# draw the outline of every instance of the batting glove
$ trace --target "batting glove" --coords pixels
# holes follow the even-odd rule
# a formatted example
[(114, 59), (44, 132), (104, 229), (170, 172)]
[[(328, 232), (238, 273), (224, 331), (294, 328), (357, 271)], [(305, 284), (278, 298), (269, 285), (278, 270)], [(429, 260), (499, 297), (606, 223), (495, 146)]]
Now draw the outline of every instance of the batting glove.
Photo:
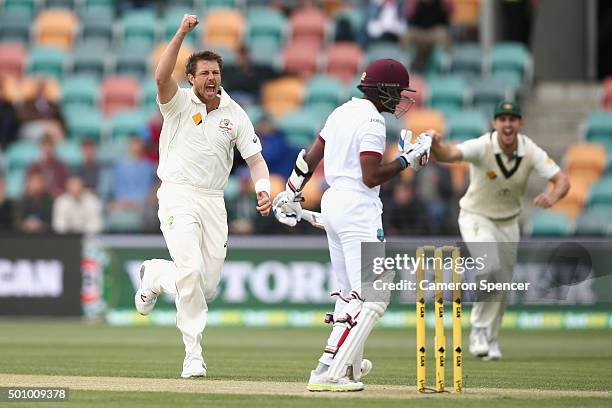
[(291, 201), (287, 196), (287, 192), (283, 191), (276, 196), (273, 202), (272, 208), (275, 218), (281, 223), (293, 227), (301, 220), (302, 210), (300, 202)]
[(405, 138), (400, 137), (399, 147), (401, 153), (397, 159), (400, 163), (403, 169), (410, 167), (417, 171), (423, 167), (428, 163), (431, 144), (431, 137), (426, 133), (421, 133), (413, 144), (406, 144), (411, 139), (407, 138), (409, 133), (411, 138), (411, 132), (409, 131), (402, 130), (402, 135)]

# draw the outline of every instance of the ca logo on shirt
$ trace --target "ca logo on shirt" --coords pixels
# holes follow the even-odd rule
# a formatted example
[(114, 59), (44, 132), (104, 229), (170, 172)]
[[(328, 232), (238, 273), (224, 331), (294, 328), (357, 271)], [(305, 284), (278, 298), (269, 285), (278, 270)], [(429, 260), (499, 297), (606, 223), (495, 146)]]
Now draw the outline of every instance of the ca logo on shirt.
[(221, 133), (226, 137), (232, 138), (233, 125), (234, 126), (230, 119), (225, 118), (227, 119), (223, 119), (220, 121), (218, 126)]

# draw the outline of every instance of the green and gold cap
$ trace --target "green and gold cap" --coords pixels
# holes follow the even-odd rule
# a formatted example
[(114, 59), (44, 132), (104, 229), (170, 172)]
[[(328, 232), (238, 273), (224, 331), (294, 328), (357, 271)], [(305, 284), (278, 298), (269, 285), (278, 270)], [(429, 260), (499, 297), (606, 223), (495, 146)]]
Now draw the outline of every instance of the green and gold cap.
[(497, 104), (494, 113), (494, 118), (503, 115), (509, 115), (514, 116), (520, 118), (522, 117), (521, 109), (519, 105), (515, 102), (510, 100), (503, 100)]

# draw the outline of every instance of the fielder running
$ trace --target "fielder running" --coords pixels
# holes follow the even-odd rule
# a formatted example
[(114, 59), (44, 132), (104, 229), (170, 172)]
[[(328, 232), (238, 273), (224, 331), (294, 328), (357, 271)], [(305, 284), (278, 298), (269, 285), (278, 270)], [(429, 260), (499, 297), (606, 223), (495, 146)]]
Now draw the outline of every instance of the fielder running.
[(196, 52), (189, 57), (186, 67), (186, 77), (192, 88), (180, 88), (172, 75), (183, 38), (199, 24), (195, 15), (185, 15), (177, 32), (163, 53), (155, 73), (158, 92), (158, 102), (164, 121), (159, 144), (160, 160), (157, 173), (162, 182), (157, 194), (159, 202), (159, 216), (161, 227), (172, 261), (157, 259), (145, 261), (140, 270), (141, 285), (135, 296), (136, 309), (143, 315), (150, 314), (160, 293), (174, 294), (177, 311), (176, 324), (182, 334), (185, 350), (185, 356), (181, 378), (200, 377), (208, 373), (202, 354), (201, 339), (206, 323), (208, 307), (207, 302), (214, 294), (219, 281), (221, 268), (226, 255), (228, 230), (223, 192), (232, 166), (235, 145), (249, 167), (257, 195), (257, 209), (263, 216), (268, 215), (271, 208), (269, 195), (270, 187), (268, 169), (261, 153), (261, 144), (246, 113), (221, 87), (222, 58), (211, 51)]
[(371, 362), (361, 359), (365, 341), (376, 322), (388, 307), (386, 302), (363, 298), (361, 287), (361, 242), (384, 241), (381, 216), (382, 204), (379, 195), (380, 185), (408, 167), (418, 170), (428, 162), (431, 138), (423, 132), (412, 144), (412, 133), (402, 130), (397, 160), (383, 164), (382, 159), (386, 144), (385, 120), (380, 112), (392, 112), (398, 117), (407, 111), (414, 102), (409, 96), (409, 75), (403, 64), (391, 59), (373, 61), (362, 75), (359, 87), (364, 98), (353, 98), (333, 111), (307, 154), (304, 149), (299, 153), (294, 170), (287, 183), (286, 190), (275, 197), (274, 214), (280, 222), (293, 226), (301, 219), (302, 190), (320, 160), (324, 159), (325, 177), (330, 187), (324, 193), (321, 204), (323, 222), (327, 236), (333, 273), (337, 289), (332, 295), (336, 297), (335, 310), (326, 320), (334, 325), (316, 369), (312, 371), (308, 385), (309, 391), (358, 391), (365, 388), (359, 379), (371, 370)]
[[(468, 245), (472, 258), (486, 254), (488, 269), (478, 279), (486, 278), (502, 282), (511, 282), (520, 237), (519, 228), (519, 218), (529, 176), (534, 171), (551, 182), (552, 188), (534, 198), (534, 205), (544, 208), (549, 208), (566, 195), (570, 187), (568, 178), (554, 161), (528, 137), (519, 133), (523, 123), (519, 105), (512, 101), (502, 101), (496, 107), (492, 124), (494, 131), (456, 145), (444, 143), (440, 135), (434, 132), (431, 149), (433, 157), (442, 162), (456, 162), (464, 160), (470, 163), (470, 183), (466, 194), (461, 198), (458, 222), (463, 241)], [(491, 301), (474, 302), (471, 315), (470, 353), (488, 360), (499, 360), (502, 356), (498, 339), (498, 333), (507, 303), (507, 292), (501, 292)], [(490, 246), (483, 243), (497, 243)]]

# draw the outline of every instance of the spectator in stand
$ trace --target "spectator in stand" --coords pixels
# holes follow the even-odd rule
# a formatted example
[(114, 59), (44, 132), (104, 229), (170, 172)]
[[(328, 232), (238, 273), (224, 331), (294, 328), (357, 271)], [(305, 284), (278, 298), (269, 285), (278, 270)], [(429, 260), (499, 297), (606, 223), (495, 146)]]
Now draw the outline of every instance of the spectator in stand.
[(6, 184), (4, 176), (0, 173), (0, 231), (8, 231), (12, 230), (12, 213), (13, 205), (12, 201), (7, 198), (6, 193)]
[(158, 217), (159, 204), (157, 196), (157, 191), (161, 185), (161, 181), (157, 178), (155, 182), (149, 193), (144, 207), (142, 221), (142, 231), (152, 233), (158, 233), (160, 226), (159, 215)]
[(423, 202), (426, 209), (426, 216), (429, 220), (430, 230), (431, 234), (442, 234), (447, 233), (451, 230), (454, 230), (453, 225), (454, 223), (451, 217), (450, 207), (453, 197), (452, 175), (448, 167), (441, 165), (435, 161), (431, 160), (428, 166), (421, 171), (417, 173), (415, 181), (416, 193), (419, 199)]
[(157, 112), (150, 120), (147, 125), (148, 135), (146, 146), (146, 151), (145, 155), (153, 164), (157, 165), (159, 161), (159, 144), (163, 122), (163, 117), (160, 112)]
[(113, 176), (112, 195), (113, 201), (110, 206), (115, 210), (126, 209), (131, 209), (142, 210), (155, 181), (155, 171), (154, 166), (151, 162), (147, 160), (144, 154), (144, 145), (141, 139), (137, 135), (132, 135), (129, 140), (128, 151), (128, 157), (117, 162), (113, 170)]
[(448, 48), (449, 44), (449, 35), (448, 31), (453, 8), (453, 4), (451, 0), (412, 0), (407, 2), (407, 19), (409, 28), (404, 38), (404, 47), (416, 47), (416, 54), (411, 67), (418, 72), (424, 72), (426, 69), (435, 46), (438, 45)]
[(47, 83), (44, 77), (40, 77), (36, 79), (36, 86), (34, 95), (24, 101), (18, 113), (21, 124), (20, 135), (21, 138), (39, 141), (46, 136), (50, 136), (57, 143), (64, 140), (65, 127), (63, 117), (57, 104), (49, 99), (46, 94)]
[(427, 234), (429, 231), (427, 212), (424, 204), (418, 197), (412, 184), (400, 178), (396, 183), (392, 195), (392, 199), (388, 205), (383, 215), (385, 222), (385, 231), (390, 235), (410, 235), (410, 236)]
[(97, 147), (95, 142), (93, 139), (85, 138), (81, 144), (82, 163), (75, 168), (74, 174), (80, 178), (84, 184), (84, 187), (95, 193), (97, 191), (99, 180), (101, 167), (97, 160)]
[(239, 195), (233, 200), (227, 203), (227, 208), (229, 224), (229, 232), (233, 234), (252, 234), (255, 229), (255, 220), (258, 215), (257, 211), (252, 205), (255, 194), (252, 185), (248, 168), (245, 166), (236, 170), (235, 174), (239, 183)]
[(19, 231), (26, 233), (44, 233), (50, 229), (53, 198), (50, 193), (46, 190), (44, 180), (42, 174), (38, 171), (32, 171), (28, 173), (26, 181), (26, 189), (24, 194), (15, 204), (13, 211), (14, 228)]
[(103, 226), (102, 209), (102, 203), (98, 197), (92, 192), (85, 188), (84, 182), (79, 176), (72, 176), (68, 179), (66, 192), (59, 196), (54, 202), (52, 223), (54, 231), (61, 234), (68, 233), (94, 234), (101, 231)]
[(16, 109), (12, 103), (6, 98), (5, 80), (5, 76), (0, 76), (0, 149), (6, 149), (9, 143), (10, 143), (17, 139), (19, 123)]
[(403, 37), (406, 31), (405, 12), (405, 0), (370, 0), (367, 8), (366, 27), (368, 38), (368, 42), (380, 41), (397, 42)]
[(28, 174), (35, 172), (40, 173), (43, 179), (46, 190), (54, 197), (59, 196), (65, 189), (66, 182), (68, 177), (68, 170), (66, 165), (55, 157), (55, 146), (54, 141), (50, 135), (45, 135), (40, 144), (42, 155), (41, 159), (31, 164), (28, 168)]
[(262, 141), (262, 153), (271, 174), (276, 174), (281, 175), (285, 178), (288, 178), (295, 164), (293, 157), (297, 155), (298, 151), (286, 142), (285, 135), (281, 130), (275, 127), (271, 118), (266, 115), (264, 115), (257, 124), (256, 132)]

